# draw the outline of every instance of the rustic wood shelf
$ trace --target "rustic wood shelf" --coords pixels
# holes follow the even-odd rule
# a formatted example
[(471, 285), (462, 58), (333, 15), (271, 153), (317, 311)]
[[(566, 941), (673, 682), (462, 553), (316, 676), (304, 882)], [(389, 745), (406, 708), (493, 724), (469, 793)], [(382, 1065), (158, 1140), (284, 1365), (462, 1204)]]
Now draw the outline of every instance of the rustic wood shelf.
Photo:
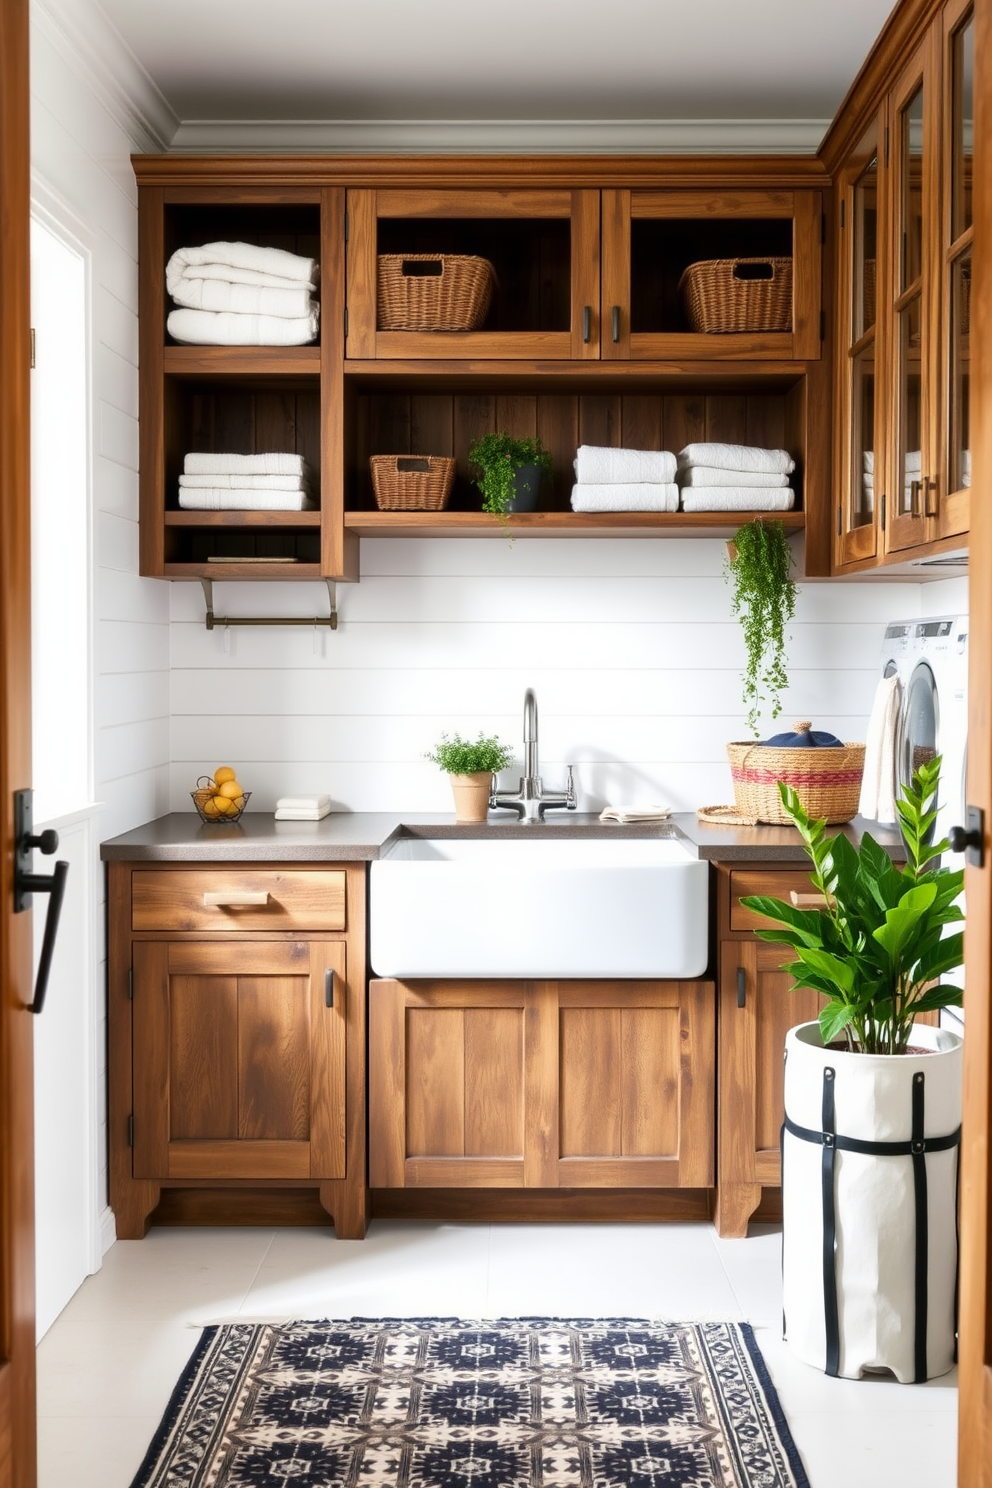
[[(345, 528), (359, 536), (448, 537), (562, 536), (609, 537), (659, 536), (664, 534), (676, 537), (729, 536), (744, 522), (763, 513), (737, 512), (670, 513), (620, 512), (588, 513), (552, 511), (512, 514), (505, 524), (489, 513), (447, 511), (439, 512), (349, 511), (345, 513)], [(764, 513), (770, 519), (782, 521), (787, 531), (801, 531), (805, 525), (804, 512)]]
[(317, 377), (320, 372), (320, 345), (289, 347), (166, 345), (163, 349), (163, 370), (168, 375), (194, 377), (281, 376), (293, 375)]
[(228, 510), (170, 510), (165, 512), (164, 520), (166, 527), (231, 527), (239, 530), (247, 527), (280, 528), (320, 527), (321, 515), (319, 510), (292, 511), (252, 510)]

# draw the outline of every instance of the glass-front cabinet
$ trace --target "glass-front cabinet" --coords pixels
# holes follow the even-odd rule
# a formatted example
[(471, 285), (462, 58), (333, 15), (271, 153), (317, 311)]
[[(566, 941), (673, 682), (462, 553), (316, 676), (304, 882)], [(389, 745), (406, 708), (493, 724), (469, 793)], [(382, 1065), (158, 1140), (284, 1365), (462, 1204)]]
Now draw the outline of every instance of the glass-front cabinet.
[(918, 557), (922, 551), (958, 549), (969, 525), (970, 451), (969, 412), (969, 336), (972, 247), (972, 129), (974, 26), (971, 0), (950, 0), (907, 62), (838, 176), (839, 227), (837, 348), (838, 448), (835, 482), (835, 570)]

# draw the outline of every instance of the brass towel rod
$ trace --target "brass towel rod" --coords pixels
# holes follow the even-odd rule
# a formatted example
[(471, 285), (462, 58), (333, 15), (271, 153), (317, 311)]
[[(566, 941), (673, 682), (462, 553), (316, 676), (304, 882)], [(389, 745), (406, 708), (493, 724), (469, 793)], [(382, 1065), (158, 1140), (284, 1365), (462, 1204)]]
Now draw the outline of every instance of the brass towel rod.
[(309, 627), (326, 626), (333, 630), (337, 629), (338, 622), (335, 581), (331, 579), (326, 579), (329, 601), (329, 614), (325, 616), (301, 617), (216, 617), (214, 611), (212, 579), (204, 577), (200, 580), (204, 595), (206, 609), (205, 626), (208, 631), (221, 627), (246, 626), (304, 626)]

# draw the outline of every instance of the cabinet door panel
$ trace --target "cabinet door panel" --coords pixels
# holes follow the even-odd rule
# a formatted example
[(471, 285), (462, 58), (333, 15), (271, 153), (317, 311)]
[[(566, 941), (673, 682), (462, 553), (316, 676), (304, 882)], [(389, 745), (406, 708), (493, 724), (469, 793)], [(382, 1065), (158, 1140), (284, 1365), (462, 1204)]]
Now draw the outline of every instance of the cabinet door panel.
[(309, 1136), (310, 1087), (310, 1042), (308, 978), (266, 977), (238, 978), (237, 1041), (239, 1101), (237, 1136), (242, 1139), (303, 1140)]
[(239, 1134), (239, 1052), (236, 1038), (231, 1035), (238, 1027), (239, 984), (237, 978), (221, 976), (175, 976), (170, 979), (170, 1020), (171, 1046), (169, 1054), (170, 1140), (236, 1138)]
[(465, 1156), (464, 1112), (465, 1098), (464, 1046), (465, 1036), (465, 1014), (461, 1008), (413, 1008), (406, 1010), (406, 1152), (411, 1156)]
[(476, 1008), (466, 1010), (464, 1028), (464, 1138), (466, 1155), (484, 1157), (523, 1156), (524, 1144), (524, 1012), (514, 1008)]

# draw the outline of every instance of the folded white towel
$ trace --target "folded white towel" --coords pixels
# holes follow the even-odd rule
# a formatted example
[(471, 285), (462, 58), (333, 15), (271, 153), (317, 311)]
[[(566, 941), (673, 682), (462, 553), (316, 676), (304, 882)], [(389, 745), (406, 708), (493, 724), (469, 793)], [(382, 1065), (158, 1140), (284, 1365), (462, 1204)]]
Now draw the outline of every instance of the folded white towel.
[(324, 806), (330, 807), (332, 797), (327, 793), (317, 793), (308, 795), (292, 796), (278, 798), (276, 802), (276, 809), (299, 810), (317, 810)]
[(172, 299), (179, 305), (208, 312), (276, 316), (282, 318), (301, 318), (309, 316), (316, 303), (308, 286), (275, 287), (246, 285), (213, 278), (183, 277), (172, 292)]
[(243, 242), (217, 241), (202, 245), (183, 247), (172, 254), (166, 267), (166, 284), (169, 294), (175, 297), (175, 285), (192, 270), (193, 277), (222, 279), (228, 282), (280, 287), (299, 286), (315, 287), (318, 281), (318, 265), (316, 261), (287, 251)]
[(300, 810), (289, 808), (277, 808), (274, 813), (274, 820), (291, 821), (318, 821), (330, 814), (331, 808), (329, 800), (326, 805), (316, 809), (308, 810)]
[(231, 312), (217, 313), (192, 309), (172, 310), (167, 319), (167, 331), (175, 340), (189, 344), (216, 345), (286, 346), (306, 344), (316, 339), (319, 322), (319, 307), (315, 305), (307, 317), (290, 319), (267, 315), (244, 315)]
[(293, 511), (316, 510), (318, 503), (311, 496), (302, 490), (264, 490), (240, 489), (235, 487), (207, 488), (179, 489), (178, 503), (180, 508), (188, 510), (238, 510)]
[(874, 473), (874, 462), (875, 458), (873, 450), (867, 450), (863, 452), (863, 468), (866, 473)]
[(641, 807), (607, 807), (600, 814), (600, 820), (605, 822), (610, 821), (622, 824), (629, 823), (658, 821), (666, 819), (671, 816), (671, 807), (664, 805), (646, 805)]
[(674, 512), (678, 510), (679, 488), (675, 483), (644, 483), (621, 484), (575, 484), (572, 489), (571, 502), (572, 509), (579, 512), (616, 511), (661, 511)]
[(717, 467), (693, 465), (686, 468), (683, 473), (682, 482), (684, 486), (744, 486), (771, 489), (780, 489), (789, 486), (789, 476), (782, 474), (730, 470)]
[(180, 474), (179, 485), (181, 489), (234, 488), (243, 490), (294, 491), (304, 490), (312, 483), (309, 470), (303, 475), (257, 474)]
[(695, 465), (712, 466), (735, 471), (760, 472), (774, 474), (790, 474), (795, 468), (795, 462), (785, 450), (716, 443), (694, 443), (685, 447), (678, 455), (678, 464), (680, 469)]
[(709, 487), (687, 487), (682, 489), (682, 508), (688, 512), (715, 511), (786, 511), (794, 507), (795, 497), (792, 488), (776, 489), (749, 487), (713, 486)]
[(610, 484), (652, 483), (666, 484), (675, 481), (676, 467), (676, 456), (670, 452), (581, 445), (578, 449), (574, 465), (577, 481), (581, 484), (597, 485)]
[(896, 771), (896, 740), (900, 710), (901, 686), (898, 676), (894, 674), (880, 679), (877, 685), (867, 731), (864, 766), (859, 804), (860, 815), (885, 823), (896, 823), (895, 781)]
[[(904, 468), (906, 472), (911, 472), (915, 475), (920, 474), (922, 467), (922, 451), (907, 451), (904, 458)], [(875, 466), (875, 458), (874, 451), (863, 451), (863, 469), (866, 474), (873, 475)]]
[(184, 458), (184, 471), (185, 475), (275, 475), (304, 477), (307, 470), (303, 455), (287, 452), (272, 452), (257, 454), (246, 454), (226, 452), (188, 452)]

